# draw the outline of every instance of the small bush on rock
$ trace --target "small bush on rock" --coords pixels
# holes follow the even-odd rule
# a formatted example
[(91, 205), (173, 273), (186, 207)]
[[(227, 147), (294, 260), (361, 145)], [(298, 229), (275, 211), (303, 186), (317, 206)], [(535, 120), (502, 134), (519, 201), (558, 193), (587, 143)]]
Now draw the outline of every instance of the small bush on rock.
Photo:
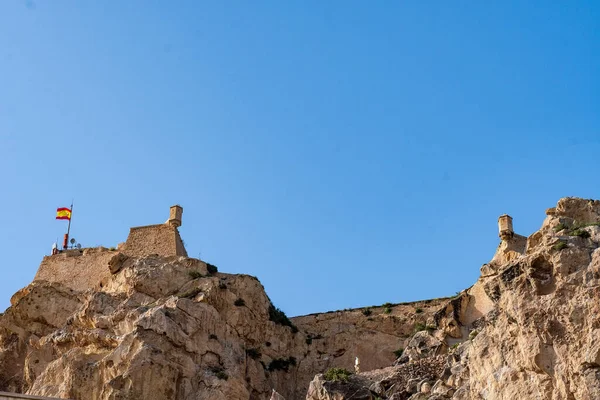
[(402, 356), (404, 349), (402, 348), (400, 348), (394, 351), (394, 356), (395, 354), (396, 358), (400, 358)]
[(331, 368), (325, 372), (324, 375), (325, 380), (330, 381), (334, 381), (347, 382), (349, 378), (349, 376), (353, 374), (349, 371), (343, 368)]
[(209, 274), (214, 274), (218, 272), (218, 268), (214, 265), (209, 263), (206, 263), (207, 267), (207, 270)]
[(285, 326), (289, 326), (291, 328), (293, 333), (298, 332), (298, 328), (292, 323), (283, 311), (271, 304), (270, 303), (268, 311), (269, 315), (269, 319), (277, 324)]
[(296, 363), (296, 359), (294, 357), (290, 357), (286, 359), (282, 358), (273, 359), (269, 364), (267, 368), (269, 371), (273, 371), (282, 370), (286, 372), (288, 372), (290, 365), (295, 367)]
[(228, 380), (228, 375), (222, 367), (213, 367), (209, 370), (219, 379), (224, 380)]
[(554, 250), (559, 251), (564, 249), (568, 247), (567, 243), (563, 242), (564, 241), (560, 241), (554, 245), (553, 248)]
[(201, 272), (196, 270), (192, 270), (188, 272), (189, 276), (193, 279), (195, 279), (202, 278), (203, 276)]
[(432, 332), (437, 328), (434, 326), (427, 325), (422, 323), (416, 323), (414, 327), (414, 332), (427, 331), (431, 333)]
[(416, 325), (415, 323), (414, 330), (416, 332), (418, 332), (426, 330), (426, 325), (422, 323), (417, 323)]
[(585, 230), (580, 229), (576, 229), (570, 232), (569, 231), (569, 236), (576, 236), (586, 239), (584, 238), (588, 238), (591, 236), (589, 232)]
[(260, 358), (261, 357), (261, 353), (259, 349), (255, 348), (248, 348), (250, 349), (246, 349), (246, 354), (251, 358), (255, 360)]
[(245, 302), (242, 298), (238, 298), (234, 301), (234, 305), (239, 307), (244, 306), (245, 306)]
[(560, 224), (553, 228), (555, 232), (559, 232), (563, 230), (568, 228), (568, 226), (563, 223), (560, 223)]
[(370, 316), (372, 313), (371, 309), (367, 308), (362, 311), (363, 315), (368, 316)]

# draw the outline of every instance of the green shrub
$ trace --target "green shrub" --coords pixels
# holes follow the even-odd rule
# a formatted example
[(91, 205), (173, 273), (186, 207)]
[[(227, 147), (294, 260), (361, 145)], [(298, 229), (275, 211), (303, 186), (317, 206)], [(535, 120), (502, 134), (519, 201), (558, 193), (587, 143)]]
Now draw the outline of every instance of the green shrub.
[(228, 376), (226, 372), (222, 371), (220, 371), (216, 373), (216, 377), (219, 379), (224, 380), (228, 380)]
[(224, 380), (228, 380), (228, 375), (222, 367), (213, 367), (209, 370), (219, 379)]
[(437, 328), (434, 326), (432, 326), (421, 323), (417, 323), (414, 327), (414, 332), (426, 331), (431, 332), (435, 330)]
[(583, 228), (587, 227), (596, 226), (600, 226), (600, 222), (596, 222), (594, 223), (575, 223), (573, 227), (573, 229)]
[(210, 334), (209, 336), (209, 340), (218, 340), (218, 339), (217, 335), (213, 334)]
[(559, 251), (564, 249), (568, 247), (567, 243), (566, 243), (562, 241), (558, 241), (553, 247), (554, 250)]
[(270, 303), (268, 311), (269, 315), (269, 319), (277, 324), (290, 327), (293, 333), (297, 333), (298, 329), (289, 319), (283, 311), (271, 304)]
[(362, 310), (363, 315), (368, 316), (369, 316), (373, 313), (372, 312), (370, 308), (365, 308), (367, 309)]
[(207, 267), (207, 270), (209, 274), (214, 274), (218, 272), (218, 268), (214, 265), (209, 263), (206, 263)]
[(239, 307), (244, 306), (245, 306), (245, 302), (242, 298), (238, 298), (234, 301), (234, 305)]
[(387, 307), (385, 307), (383, 311), (386, 314), (390, 314), (392, 312), (391, 308)]
[(306, 340), (305, 341), (307, 345), (311, 345), (312, 343), (313, 338), (311, 336), (307, 336)]
[(581, 229), (576, 229), (568, 233), (570, 237), (571, 236), (577, 236), (583, 238), (588, 238), (592, 235), (589, 232)]
[(478, 335), (479, 331), (478, 330), (474, 330), (469, 333), (469, 339), (472, 340)]
[(255, 360), (260, 358), (261, 357), (261, 353), (259, 349), (255, 348), (248, 348), (250, 349), (246, 349), (246, 354), (251, 358)]
[(273, 359), (269, 364), (267, 368), (269, 371), (273, 371), (282, 370), (286, 372), (288, 372), (290, 366), (295, 366), (296, 364), (296, 360), (294, 357), (290, 357), (286, 359), (282, 358)]
[(426, 330), (426, 325), (422, 323), (416, 323), (414, 327), (414, 332), (418, 332)]
[(403, 354), (404, 349), (402, 348), (400, 348), (394, 351), (394, 356), (395, 354), (396, 358), (400, 358)]
[(203, 276), (201, 272), (196, 270), (192, 270), (188, 272), (189, 276), (193, 279), (195, 279), (202, 278)]
[(568, 229), (568, 226), (563, 223), (560, 223), (560, 224), (553, 228), (555, 232), (559, 232), (563, 230)]
[(331, 368), (324, 373), (324, 376), (325, 380), (330, 381), (334, 381), (347, 382), (349, 378), (352, 373), (349, 371), (343, 368), (337, 368), (333, 367), (335, 368)]
[(422, 313), (423, 311), (423, 309), (421, 308), (416, 308), (415, 312), (418, 314)]
[(385, 303), (380, 307), (387, 308), (393, 308), (395, 305), (391, 303), (387, 302)]

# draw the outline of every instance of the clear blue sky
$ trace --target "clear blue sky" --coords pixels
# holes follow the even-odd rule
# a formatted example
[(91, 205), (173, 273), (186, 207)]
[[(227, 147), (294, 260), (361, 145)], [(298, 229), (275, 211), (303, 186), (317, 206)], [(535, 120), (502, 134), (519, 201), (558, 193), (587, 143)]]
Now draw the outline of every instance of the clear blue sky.
[(250, 1), (228, 2), (7, 0), (0, 3), (0, 172), (2, 192), (0, 311), (9, 305), (10, 295), (31, 281), (43, 256), (66, 230), (66, 222), (54, 220), (55, 208), (75, 201), (72, 235), (85, 246), (113, 246), (125, 240), (130, 226), (165, 222), (170, 204), (179, 203), (184, 207), (182, 234), (190, 255), (216, 264), (222, 272), (256, 274), (275, 304), (291, 315), (451, 295), (473, 283), (498, 244), (496, 220), (501, 213), (512, 214), (517, 232), (528, 235), (541, 226), (545, 210), (565, 195), (600, 199), (600, 2), (510, 1), (470, 2), (378, 1)]

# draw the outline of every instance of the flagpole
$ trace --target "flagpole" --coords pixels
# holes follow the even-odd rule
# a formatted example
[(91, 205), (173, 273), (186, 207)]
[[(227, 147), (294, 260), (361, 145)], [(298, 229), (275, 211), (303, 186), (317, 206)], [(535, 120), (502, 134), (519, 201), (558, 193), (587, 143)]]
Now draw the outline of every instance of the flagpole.
[(63, 246), (63, 250), (67, 250), (68, 248), (68, 242), (69, 238), (71, 221), (72, 217), (73, 203), (73, 199), (71, 204), (69, 220), (68, 225), (68, 230), (64, 237)]
[(68, 225), (67, 237), (69, 236), (70, 230), (71, 221), (72, 217), (73, 205), (73, 201), (72, 199), (71, 207), (71, 211), (69, 220)]

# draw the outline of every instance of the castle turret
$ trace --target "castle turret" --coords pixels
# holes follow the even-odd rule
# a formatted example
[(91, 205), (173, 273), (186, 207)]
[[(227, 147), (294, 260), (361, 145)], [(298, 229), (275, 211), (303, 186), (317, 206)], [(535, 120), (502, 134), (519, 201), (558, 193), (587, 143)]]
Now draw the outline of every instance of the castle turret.
[(170, 215), (168, 221), (166, 222), (172, 226), (177, 227), (178, 227), (182, 225), (182, 217), (183, 209), (180, 205), (175, 205), (170, 207)]
[(514, 237), (514, 233), (512, 219), (512, 217), (506, 214), (500, 216), (498, 220), (499, 236), (502, 240), (508, 240)]

